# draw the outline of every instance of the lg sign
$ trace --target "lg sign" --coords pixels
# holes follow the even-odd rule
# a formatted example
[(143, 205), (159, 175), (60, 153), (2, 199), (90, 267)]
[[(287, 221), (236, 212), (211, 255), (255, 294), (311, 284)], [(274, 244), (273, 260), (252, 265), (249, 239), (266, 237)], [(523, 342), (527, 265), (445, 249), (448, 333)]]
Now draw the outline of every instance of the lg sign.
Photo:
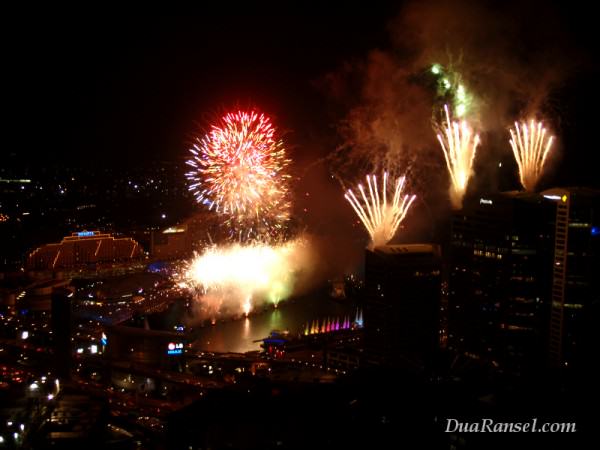
[(168, 347), (167, 354), (172, 355), (178, 355), (183, 353), (183, 343), (179, 343), (169, 342)]

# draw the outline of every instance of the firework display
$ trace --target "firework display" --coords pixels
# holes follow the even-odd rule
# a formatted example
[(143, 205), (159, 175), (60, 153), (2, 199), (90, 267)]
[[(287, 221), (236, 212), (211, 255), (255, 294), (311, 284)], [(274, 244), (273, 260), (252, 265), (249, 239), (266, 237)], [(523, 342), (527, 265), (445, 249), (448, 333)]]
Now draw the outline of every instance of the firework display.
[[(252, 239), (240, 239), (237, 244), (213, 245), (187, 263), (178, 276), (181, 287), (187, 287), (194, 294), (205, 318), (214, 319), (223, 315), (246, 316), (261, 303), (276, 304), (290, 295), (301, 271), (309, 266), (302, 240), (271, 239), (274, 229), (280, 229), (290, 215), (288, 162), (284, 147), (268, 117), (252, 110), (226, 114), (203, 138), (198, 139), (191, 150), (193, 157), (186, 163), (193, 169), (186, 174), (195, 199), (223, 218), (223, 223), (252, 235)], [(444, 104), (444, 117), (438, 127), (437, 138), (441, 146), (450, 178), (450, 200), (454, 208), (460, 208), (473, 171), (473, 164), (480, 141), (479, 136), (465, 119), (453, 120), (453, 116), (460, 118), (468, 114), (472, 100), (458, 76), (435, 64), (430, 71), (439, 78), (439, 87), (451, 104)], [(406, 176), (394, 177), (384, 171), (381, 176), (367, 175), (366, 182), (346, 191), (345, 197), (369, 234), (371, 248), (387, 244), (393, 239), (416, 198), (413, 193), (406, 193)], [(527, 123), (517, 123), (510, 131), (510, 143), (519, 168), (521, 183), (526, 190), (533, 190), (542, 170), (553, 141), (541, 124), (532, 121)]]
[(466, 191), (467, 185), (472, 173), (472, 168), (477, 148), (480, 142), (479, 136), (472, 130), (466, 121), (451, 121), (447, 105), (443, 108), (445, 109), (446, 123), (441, 132), (436, 135), (441, 145), (451, 180), (451, 185), (450, 196), (453, 207), (460, 208), (462, 203), (462, 199)]
[(518, 166), (520, 181), (524, 189), (528, 191), (533, 191), (542, 172), (547, 157), (550, 151), (553, 141), (553, 137), (548, 135), (542, 123), (531, 120), (528, 125), (525, 121), (520, 124), (516, 122), (514, 128), (509, 130), (511, 138), (510, 143)]
[(223, 247), (212, 246), (203, 253), (196, 255), (180, 272), (178, 276), (181, 287), (187, 287), (196, 293), (202, 304), (204, 313), (212, 318), (222, 313), (237, 315), (249, 313), (255, 304), (267, 302), (275, 305), (290, 294), (297, 274), (304, 266), (304, 259), (307, 255), (306, 243), (301, 238), (281, 245), (271, 245), (256, 243), (243, 245), (235, 244)]
[(403, 194), (405, 180), (404, 176), (397, 178), (394, 187), (391, 202), (388, 202), (387, 184), (388, 174), (384, 171), (381, 189), (378, 185), (376, 175), (367, 175), (368, 196), (362, 184), (358, 185), (361, 201), (350, 188), (344, 196), (351, 205), (371, 237), (371, 246), (384, 245), (392, 239), (416, 197), (415, 195)]
[(263, 227), (270, 229), (279, 227), (289, 216), (288, 183), (289, 175), (285, 172), (289, 162), (282, 142), (268, 117), (255, 111), (239, 111), (227, 114), (202, 138), (198, 138), (190, 150), (192, 157), (187, 163), (192, 169), (186, 174), (189, 182), (189, 189), (199, 203), (206, 205), (209, 209), (229, 216), (230, 222), (241, 228)]

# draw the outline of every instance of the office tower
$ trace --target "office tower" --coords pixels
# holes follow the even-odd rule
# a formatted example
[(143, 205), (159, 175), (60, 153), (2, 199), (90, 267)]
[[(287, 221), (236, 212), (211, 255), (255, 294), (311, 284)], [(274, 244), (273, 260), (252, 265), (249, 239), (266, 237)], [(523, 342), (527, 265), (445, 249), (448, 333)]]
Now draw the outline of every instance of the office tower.
[(454, 212), (449, 257), (448, 335), (449, 346), (458, 356), (478, 361), (510, 373), (519, 374), (547, 365), (549, 361), (556, 365), (565, 364), (563, 359), (569, 352), (565, 340), (574, 339), (577, 317), (583, 313), (584, 303), (597, 297), (598, 289), (593, 276), (594, 266), (598, 272), (597, 243), (595, 238), (594, 198), (599, 198), (593, 192), (580, 189), (553, 189), (540, 194), (519, 192), (498, 193), (467, 201), (462, 210)]

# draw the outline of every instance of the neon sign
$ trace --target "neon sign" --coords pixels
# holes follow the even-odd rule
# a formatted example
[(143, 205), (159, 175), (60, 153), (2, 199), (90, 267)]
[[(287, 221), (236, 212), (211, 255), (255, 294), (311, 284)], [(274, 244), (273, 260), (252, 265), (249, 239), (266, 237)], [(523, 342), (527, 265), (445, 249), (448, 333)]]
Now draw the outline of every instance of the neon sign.
[(183, 352), (183, 343), (178, 343), (170, 342), (167, 347), (167, 354), (170, 355), (181, 355)]

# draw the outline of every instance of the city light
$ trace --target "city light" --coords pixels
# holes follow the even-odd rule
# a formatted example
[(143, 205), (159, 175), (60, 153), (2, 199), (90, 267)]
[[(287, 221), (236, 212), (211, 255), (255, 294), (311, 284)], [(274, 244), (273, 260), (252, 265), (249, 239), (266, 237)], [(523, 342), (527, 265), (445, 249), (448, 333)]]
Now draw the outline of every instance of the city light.
[(543, 195), (544, 198), (551, 200), (556, 200), (554, 201), (561, 200), (561, 196), (557, 195)]
[(9, 183), (26, 184), (31, 183), (31, 179), (4, 179), (0, 178), (0, 183)]
[(181, 233), (186, 231), (187, 230), (183, 227), (169, 227), (162, 231), (163, 234), (168, 234)]
[(167, 354), (170, 355), (181, 355), (183, 352), (183, 347), (184, 347), (183, 343), (179, 342), (179, 343), (170, 342), (167, 346)]

